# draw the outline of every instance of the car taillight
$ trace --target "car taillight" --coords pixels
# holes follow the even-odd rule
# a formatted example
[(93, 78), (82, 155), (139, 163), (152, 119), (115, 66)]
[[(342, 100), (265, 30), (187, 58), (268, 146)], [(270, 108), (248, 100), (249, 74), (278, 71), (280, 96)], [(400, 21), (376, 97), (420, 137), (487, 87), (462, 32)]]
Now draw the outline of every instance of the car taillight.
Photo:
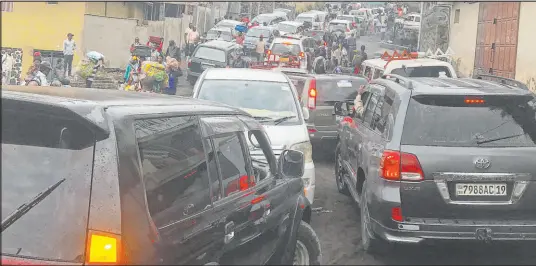
[(90, 264), (96, 263), (99, 264), (114, 264), (119, 263), (119, 259), (120, 245), (121, 241), (119, 236), (110, 234), (98, 233), (90, 230), (88, 238), (88, 255), (86, 261)]
[(385, 150), (383, 153), (380, 164), (380, 171), (381, 177), (388, 180), (403, 181), (422, 181), (424, 178), (424, 174), (421, 166), (417, 156), (413, 154), (389, 150)]
[(271, 55), (272, 51), (271, 53), (271, 50), (267, 50), (266, 53), (267, 55)]
[(399, 207), (393, 207), (391, 211), (391, 218), (395, 221), (401, 222), (403, 221), (403, 217), (401, 208)]
[(305, 57), (305, 56), (304, 52), (300, 52), (299, 55), (301, 57)]
[(312, 79), (310, 82), (309, 90), (308, 95), (308, 108), (311, 109), (315, 109), (316, 107), (317, 90), (316, 89), (316, 79)]

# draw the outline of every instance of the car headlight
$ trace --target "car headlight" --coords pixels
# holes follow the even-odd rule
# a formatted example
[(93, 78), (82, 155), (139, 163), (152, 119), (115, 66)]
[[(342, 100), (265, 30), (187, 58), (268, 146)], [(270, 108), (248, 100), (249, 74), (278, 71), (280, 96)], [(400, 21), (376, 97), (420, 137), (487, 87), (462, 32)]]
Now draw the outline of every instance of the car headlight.
[(312, 147), (311, 143), (307, 141), (308, 142), (303, 142), (291, 145), (290, 148), (291, 150), (295, 150), (300, 151), (304, 154), (304, 159), (305, 163), (313, 162), (312, 155)]

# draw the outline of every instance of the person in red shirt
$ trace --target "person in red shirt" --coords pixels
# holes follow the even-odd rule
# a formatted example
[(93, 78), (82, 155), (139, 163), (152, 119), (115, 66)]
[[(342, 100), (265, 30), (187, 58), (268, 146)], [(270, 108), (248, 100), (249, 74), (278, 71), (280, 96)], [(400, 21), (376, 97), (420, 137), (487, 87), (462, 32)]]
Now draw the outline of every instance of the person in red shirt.
[(236, 37), (236, 43), (240, 45), (243, 45), (244, 39), (243, 33), (241, 32), (240, 31)]

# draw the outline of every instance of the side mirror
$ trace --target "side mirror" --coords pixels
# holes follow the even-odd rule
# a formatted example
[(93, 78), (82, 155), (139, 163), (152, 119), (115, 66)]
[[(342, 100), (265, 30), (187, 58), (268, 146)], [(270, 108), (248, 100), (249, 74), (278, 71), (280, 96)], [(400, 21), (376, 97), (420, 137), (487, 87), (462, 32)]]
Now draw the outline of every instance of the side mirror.
[(278, 172), (281, 177), (290, 178), (301, 178), (304, 173), (304, 155), (301, 151), (291, 150), (284, 150), (281, 154), (278, 160)]
[(349, 105), (345, 102), (336, 102), (334, 105), (334, 115), (341, 116), (348, 116), (349, 112)]
[(310, 117), (309, 109), (307, 107), (303, 106), (302, 108), (302, 112), (304, 117), (304, 120), (308, 120)]

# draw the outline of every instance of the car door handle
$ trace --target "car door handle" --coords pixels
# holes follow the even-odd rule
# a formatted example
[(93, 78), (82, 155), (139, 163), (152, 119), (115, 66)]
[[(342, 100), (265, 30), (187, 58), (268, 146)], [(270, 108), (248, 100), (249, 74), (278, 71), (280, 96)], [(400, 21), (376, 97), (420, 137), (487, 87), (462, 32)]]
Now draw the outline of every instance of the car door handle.
[(228, 222), (225, 226), (225, 232), (224, 243), (226, 244), (230, 243), (232, 239), (233, 239), (235, 234), (234, 229), (234, 222), (230, 221), (232, 222)]
[(185, 215), (189, 215), (191, 210), (195, 207), (194, 204), (189, 204), (185, 206), (183, 214)]

